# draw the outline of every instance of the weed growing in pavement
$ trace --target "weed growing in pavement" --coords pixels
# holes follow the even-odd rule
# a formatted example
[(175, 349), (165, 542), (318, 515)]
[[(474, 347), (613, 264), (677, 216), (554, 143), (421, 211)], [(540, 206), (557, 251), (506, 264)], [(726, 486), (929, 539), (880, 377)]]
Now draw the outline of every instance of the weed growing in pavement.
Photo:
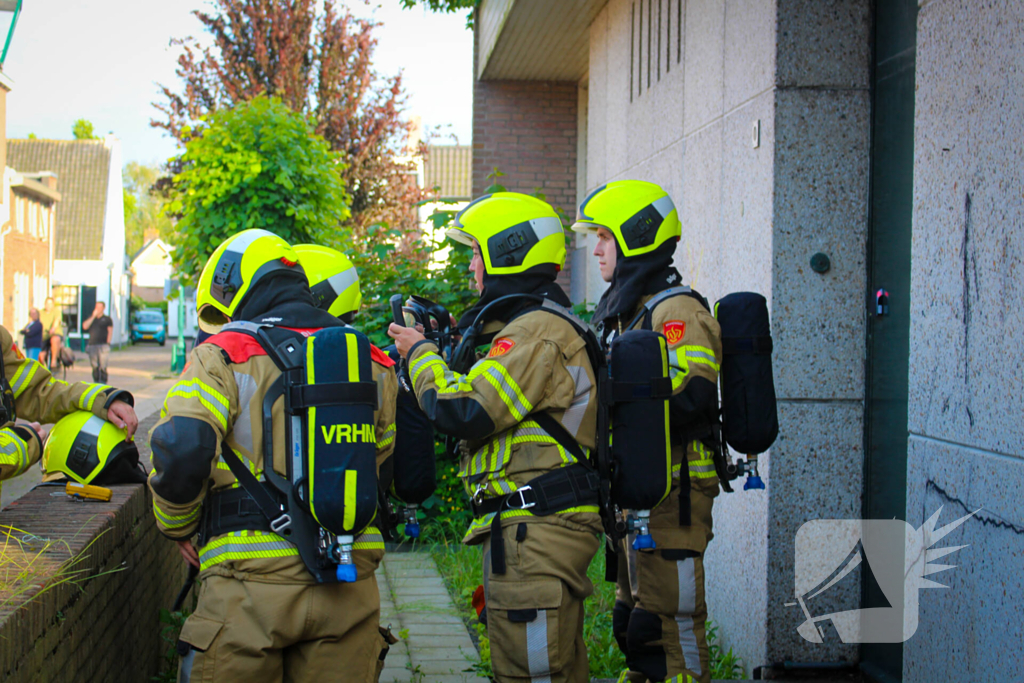
[(150, 680), (160, 683), (174, 683), (178, 680), (177, 671), (178, 663), (177, 644), (181, 629), (190, 613), (187, 609), (183, 611), (172, 611), (165, 609), (161, 609), (159, 618), (162, 625), (160, 637), (165, 644), (165, 651), (161, 654), (160, 669), (156, 675), (152, 676)]

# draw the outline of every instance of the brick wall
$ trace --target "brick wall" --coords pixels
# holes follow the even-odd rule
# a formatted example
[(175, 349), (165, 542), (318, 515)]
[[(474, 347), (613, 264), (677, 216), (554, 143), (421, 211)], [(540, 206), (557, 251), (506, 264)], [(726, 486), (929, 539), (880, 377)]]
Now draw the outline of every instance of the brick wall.
[[(115, 487), (111, 503), (75, 502), (64, 496), (51, 496), (62, 488), (39, 487), (0, 512), (0, 527), (11, 526), (39, 537), (66, 541), (68, 547), (43, 557), (53, 568), (73, 553), (83, 558), (77, 568), (83, 570), (82, 576), (94, 576), (77, 587), (69, 584), (56, 586), (22, 608), (0, 610), (0, 679), (8, 683), (93, 681), (144, 683), (158, 671), (160, 654), (168, 647), (160, 638), (159, 609), (170, 607), (184, 580), (184, 565), (174, 543), (161, 536), (155, 526), (148, 490), (140, 484)], [(18, 552), (9, 543), (5, 553)], [(148, 462), (148, 451), (142, 461)]]
[[(570, 219), (575, 217), (576, 205), (577, 121), (578, 87), (576, 83), (537, 81), (476, 81), (474, 85), (473, 139), (473, 196), (479, 196), (492, 182), (485, 177), (497, 167), (505, 175), (496, 181), (509, 190), (531, 194), (538, 191), (544, 194), (548, 202), (566, 212)], [(565, 268), (559, 277), (559, 282), (568, 294), (570, 263), (568, 259)]]

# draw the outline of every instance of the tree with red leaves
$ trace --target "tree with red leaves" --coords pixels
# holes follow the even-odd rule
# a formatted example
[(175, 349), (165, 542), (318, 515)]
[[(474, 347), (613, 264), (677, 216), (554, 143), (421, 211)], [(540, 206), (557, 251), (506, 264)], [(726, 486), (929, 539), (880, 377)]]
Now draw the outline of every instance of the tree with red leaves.
[(153, 104), (164, 115), (150, 124), (162, 128), (184, 145), (190, 135), (202, 130), (201, 117), (262, 95), (276, 96), (289, 107), (310, 117), (316, 130), (340, 156), (344, 164), (339, 170), (351, 200), (349, 227), (353, 239), (365, 239), (371, 226), (383, 223), (414, 240), (418, 236), (415, 204), (423, 198), (414, 180), (410, 156), (421, 155), (424, 149), (405, 150), (408, 125), (401, 116), (404, 99), (400, 75), (383, 77), (372, 69), (375, 21), (355, 18), (347, 8), (325, 0), (321, 11), (316, 0), (212, 0), (212, 11), (193, 11), (214, 41), (205, 49), (193, 37), (172, 41), (182, 48), (176, 72), (184, 85), (180, 92), (161, 86), (166, 102)]

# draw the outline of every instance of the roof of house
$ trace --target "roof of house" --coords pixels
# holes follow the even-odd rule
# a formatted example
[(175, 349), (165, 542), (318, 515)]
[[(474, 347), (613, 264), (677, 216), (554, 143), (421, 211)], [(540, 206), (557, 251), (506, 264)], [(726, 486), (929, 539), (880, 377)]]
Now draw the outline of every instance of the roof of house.
[(132, 264), (152, 248), (158, 248), (164, 252), (164, 254), (168, 254), (174, 249), (160, 238), (158, 237), (149, 240), (138, 250), (130, 257)]
[(36, 140), (12, 139), (7, 141), (7, 164), (19, 172), (28, 173), (51, 171), (57, 175), (62, 198), (56, 208), (55, 259), (100, 260), (102, 253), (106, 202), (110, 168), (111, 150), (103, 140)]
[(442, 198), (451, 199), (470, 200), (472, 192), (472, 148), (468, 145), (429, 145), (424, 166), (424, 187), (428, 189), (439, 187), (439, 193)]

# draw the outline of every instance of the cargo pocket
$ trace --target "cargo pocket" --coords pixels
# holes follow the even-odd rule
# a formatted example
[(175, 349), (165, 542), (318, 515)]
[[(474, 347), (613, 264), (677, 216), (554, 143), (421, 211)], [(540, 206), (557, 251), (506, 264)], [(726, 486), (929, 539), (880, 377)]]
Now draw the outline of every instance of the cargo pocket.
[(497, 581), (489, 580), (486, 599), (488, 620), (487, 624), (493, 669), (496, 675), (514, 677), (535, 677), (557, 673), (565, 667), (559, 641), (560, 632), (559, 611), (562, 601), (562, 582), (557, 579), (545, 579), (509, 582)]
[[(177, 644), (177, 652), (180, 657), (179, 672), (178, 679), (179, 683), (198, 683), (202, 680), (213, 680), (213, 676), (215, 660), (213, 653), (206, 654), (223, 628), (223, 623), (194, 614), (187, 619), (182, 627)], [(198, 671), (199, 677), (193, 677), (193, 666), (197, 652), (204, 653), (203, 660), (204, 675)]]
[(397, 643), (398, 639), (392, 634), (390, 625), (386, 628), (378, 626), (378, 630), (382, 639), (381, 648), (376, 664), (374, 681), (379, 681), (380, 677), (385, 665), (385, 660), (389, 652), (391, 645)]

